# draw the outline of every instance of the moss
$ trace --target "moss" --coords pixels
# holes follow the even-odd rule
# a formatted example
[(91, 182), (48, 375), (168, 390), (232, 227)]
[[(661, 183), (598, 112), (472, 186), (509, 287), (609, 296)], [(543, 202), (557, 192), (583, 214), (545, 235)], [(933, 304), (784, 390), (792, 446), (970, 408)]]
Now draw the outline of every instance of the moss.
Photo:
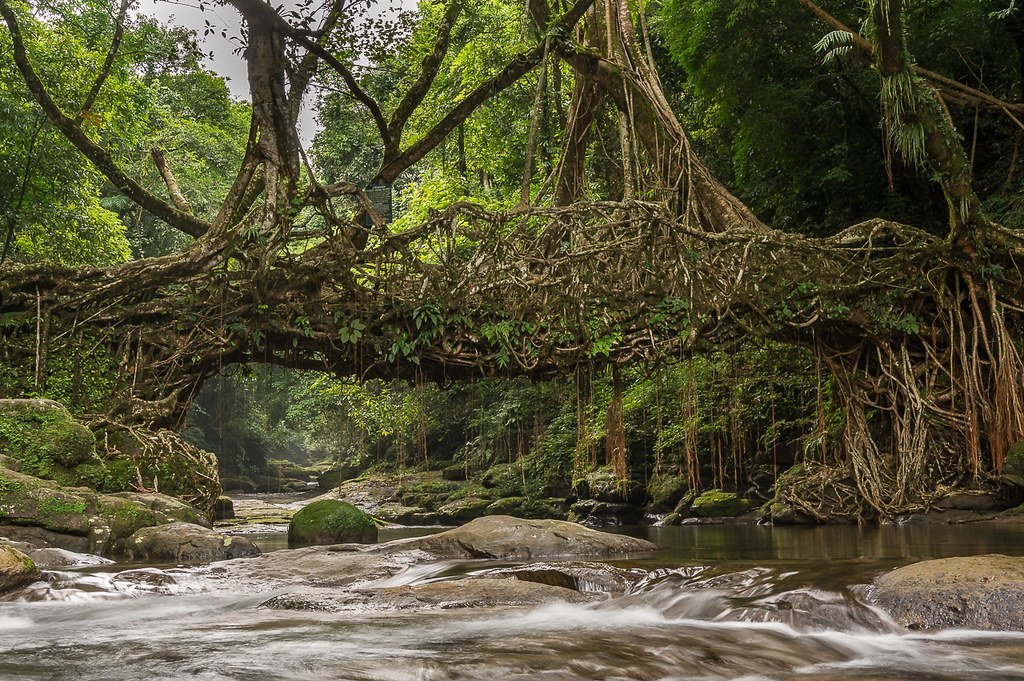
[(78, 514), (85, 513), (89, 505), (84, 500), (71, 498), (55, 497), (49, 497), (39, 502), (38, 507), (38, 511), (41, 515)]
[(671, 511), (688, 490), (688, 482), (683, 477), (668, 475), (657, 475), (652, 477), (647, 486), (648, 506), (653, 512), (664, 512)]
[(490, 504), (486, 510), (487, 515), (507, 515), (527, 519), (556, 519), (566, 517), (555, 505), (544, 501), (531, 499), (524, 497), (509, 497), (497, 500)]
[(712, 490), (702, 494), (695, 499), (690, 510), (691, 516), (708, 518), (715, 517), (733, 517), (741, 515), (749, 510), (749, 501), (742, 498), (737, 494), (718, 490)]
[(519, 467), (513, 464), (498, 464), (487, 470), (481, 478), (481, 482), (484, 487), (493, 490), (493, 495), (500, 498), (520, 496), (524, 495), (523, 476)]
[(347, 502), (327, 499), (314, 502), (299, 510), (292, 518), (289, 524), (289, 543), (293, 545), (328, 544), (353, 542), (364, 543), (374, 543), (377, 538), (377, 526), (369, 515)]
[(24, 473), (53, 480), (54, 475), (85, 462), (94, 456), (96, 445), (95, 436), (88, 428), (74, 421), (70, 414), (57, 403), (41, 400), (11, 400), (0, 404), (0, 453), (5, 453), (20, 463)]
[(1020, 440), (1011, 446), (1006, 455), (1004, 465), (1004, 472), (1009, 475), (1015, 476), (1019, 478), (1024, 478), (1024, 440)]

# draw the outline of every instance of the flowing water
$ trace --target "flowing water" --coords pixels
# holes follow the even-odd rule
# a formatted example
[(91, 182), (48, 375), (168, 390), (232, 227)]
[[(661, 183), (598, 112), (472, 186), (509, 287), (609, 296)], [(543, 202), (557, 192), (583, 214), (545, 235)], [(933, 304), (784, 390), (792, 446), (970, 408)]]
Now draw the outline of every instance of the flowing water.
[[(54, 573), (20, 602), (0, 603), (0, 678), (35, 680), (189, 680), (364, 679), (368, 681), (515, 680), (789, 680), (1024, 680), (1024, 634), (963, 631), (908, 632), (859, 600), (855, 586), (894, 566), (928, 558), (996, 552), (1024, 555), (1021, 529), (992, 526), (770, 528), (743, 526), (704, 526), (671, 528), (629, 528), (667, 547), (653, 558), (616, 564), (647, 571), (629, 593), (592, 604), (551, 603), (536, 608), (414, 612), (294, 612), (259, 608), (269, 595), (194, 593), (188, 569), (143, 568), (119, 573), (110, 566)], [(479, 563), (420, 566), (391, 580), (396, 584), (426, 581), (481, 569)]]

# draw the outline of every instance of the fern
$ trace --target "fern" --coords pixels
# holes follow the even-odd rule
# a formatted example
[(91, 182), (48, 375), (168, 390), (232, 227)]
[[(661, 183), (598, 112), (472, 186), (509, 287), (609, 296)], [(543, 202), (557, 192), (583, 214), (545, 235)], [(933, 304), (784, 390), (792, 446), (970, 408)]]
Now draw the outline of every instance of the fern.
[(822, 37), (815, 45), (813, 49), (820, 54), (822, 54), (824, 63), (837, 59), (849, 53), (853, 47), (853, 36), (850, 32), (842, 30), (837, 30), (829, 33)]

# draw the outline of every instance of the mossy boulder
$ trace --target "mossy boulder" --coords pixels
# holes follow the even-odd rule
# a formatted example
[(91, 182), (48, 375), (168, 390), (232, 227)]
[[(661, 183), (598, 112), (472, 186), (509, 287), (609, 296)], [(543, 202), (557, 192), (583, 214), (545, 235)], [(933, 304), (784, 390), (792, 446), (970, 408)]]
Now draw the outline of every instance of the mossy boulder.
[(442, 478), (446, 480), (455, 481), (464, 481), (468, 478), (466, 465), (463, 463), (455, 463), (442, 469)]
[(487, 512), (487, 508), (491, 504), (491, 500), (474, 497), (465, 497), (444, 504), (437, 509), (438, 520), (443, 524), (456, 524), (469, 521), (484, 516)]
[(506, 497), (521, 496), (524, 492), (524, 478), (523, 473), (519, 467), (513, 464), (498, 464), (490, 468), (481, 476), (480, 481), (484, 488), (492, 490), (495, 497)]
[(688, 492), (688, 481), (680, 476), (670, 475), (655, 475), (647, 483), (648, 511), (652, 513), (665, 513), (674, 510), (675, 506)]
[(75, 551), (86, 550), (91, 553), (114, 555), (121, 553), (125, 540), (140, 528), (186, 519), (206, 522), (195, 510), (175, 499), (162, 495), (129, 493), (119, 496), (100, 494), (90, 489), (62, 487), (56, 483), (0, 468), (0, 524), (37, 529), (48, 545)]
[(1024, 440), (1020, 440), (1010, 447), (1005, 456), (1003, 478), (1005, 481), (1020, 487), (1024, 487)]
[(737, 494), (716, 489), (705, 492), (695, 498), (689, 512), (692, 517), (703, 518), (734, 517), (746, 513), (750, 506), (749, 501)]
[(339, 500), (323, 499), (309, 504), (298, 511), (291, 519), (288, 530), (289, 544), (298, 546), (346, 543), (374, 543), (377, 539), (377, 527), (371, 516), (351, 504)]
[(642, 514), (639, 507), (625, 502), (615, 502), (601, 501), (594, 499), (585, 499), (573, 503), (569, 511), (568, 519), (573, 522), (598, 526), (610, 525), (631, 524), (639, 521)]
[(496, 500), (487, 506), (485, 515), (505, 515), (513, 517), (528, 519), (565, 519), (566, 514), (555, 505), (546, 501), (530, 499), (525, 497), (509, 497)]
[(643, 502), (645, 491), (642, 485), (636, 481), (631, 479), (623, 480), (616, 476), (614, 471), (608, 465), (589, 472), (578, 486), (581, 497), (607, 502), (639, 504)]
[(129, 560), (153, 562), (194, 563), (207, 563), (215, 561), (260, 556), (260, 550), (249, 539), (239, 536), (225, 536), (211, 529), (190, 523), (176, 522), (154, 527), (143, 528), (132, 534), (126, 543), (126, 552)]
[(27, 585), (39, 579), (40, 573), (34, 562), (25, 554), (9, 546), (0, 545), (0, 595)]
[(39, 399), (2, 399), (0, 403), (0, 451), (19, 463), (20, 470), (33, 476), (53, 479), (59, 475), (66, 475), (66, 469), (74, 468), (94, 458), (96, 451), (96, 437), (88, 428), (74, 420), (70, 413), (60, 404), (51, 400)]

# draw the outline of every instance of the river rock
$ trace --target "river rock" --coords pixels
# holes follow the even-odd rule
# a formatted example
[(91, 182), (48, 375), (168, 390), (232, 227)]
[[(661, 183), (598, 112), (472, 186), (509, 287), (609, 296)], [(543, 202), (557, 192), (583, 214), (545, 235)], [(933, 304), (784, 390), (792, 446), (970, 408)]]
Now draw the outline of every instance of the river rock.
[(209, 528), (213, 526), (206, 516), (202, 515), (193, 507), (176, 498), (163, 494), (151, 492), (122, 492), (109, 495), (109, 496), (134, 502), (146, 507), (153, 511), (166, 522), (175, 520), (204, 526)]
[(524, 497), (510, 497), (499, 499), (489, 504), (486, 509), (486, 515), (505, 515), (527, 519), (566, 519), (566, 513), (561, 510), (552, 502)]
[(157, 494), (124, 493), (117, 495), (104, 495), (87, 488), (63, 487), (52, 481), (41, 479), (0, 468), (0, 535), (42, 548), (51, 547), (82, 553), (117, 555), (122, 551), (126, 539), (140, 529), (185, 519), (206, 522), (194, 509), (175, 499)]
[(0, 545), (0, 595), (34, 582), (40, 578), (40, 572), (32, 560), (25, 554), (9, 546)]
[(963, 628), (989, 630), (1024, 630), (1024, 557), (989, 555), (930, 560), (899, 568), (876, 578), (868, 593), (869, 600), (887, 612), (900, 624), (912, 629), (949, 628)]
[(569, 520), (576, 522), (594, 526), (629, 524), (639, 521), (642, 514), (641, 509), (635, 505), (623, 502), (613, 502), (594, 499), (583, 499), (572, 504), (569, 510)]
[(585, 603), (603, 599), (599, 593), (586, 593), (547, 584), (509, 579), (464, 579), (423, 584), (359, 590), (341, 593), (317, 592), (301, 592), (276, 595), (258, 606), (266, 609), (338, 612), (358, 610), (384, 610), (388, 611), (507, 607), (531, 607), (554, 602)]
[(186, 522), (175, 522), (170, 524), (144, 528), (134, 533), (126, 543), (126, 552), (130, 560), (149, 562), (204, 563), (229, 559), (251, 557), (260, 555), (260, 551), (250, 540), (240, 536), (226, 536), (208, 528)]
[(750, 505), (748, 500), (744, 499), (737, 494), (718, 490), (710, 490), (696, 497), (689, 510), (691, 516), (698, 518), (710, 518), (733, 517), (741, 515), (748, 511)]
[(217, 499), (212, 509), (213, 521), (233, 520), (235, 517), (235, 513), (233, 500), (229, 497), (221, 495)]
[(375, 547), (376, 551), (389, 552), (409, 550), (422, 551), (438, 559), (486, 558), (490, 559), (519, 560), (561, 557), (599, 557), (653, 552), (657, 547), (648, 541), (627, 536), (601, 532), (569, 522), (556, 520), (527, 520), (504, 516), (485, 516), (460, 527), (430, 536), (397, 541)]
[(593, 592), (618, 594), (626, 591), (649, 573), (645, 570), (619, 568), (602, 563), (571, 561), (567, 562), (549, 563), (541, 562), (507, 568), (499, 568), (474, 575), (473, 579), (513, 579), (544, 584), (589, 593)]
[(360, 543), (371, 543), (377, 540), (377, 528), (371, 516), (351, 504), (337, 499), (323, 499), (313, 502), (300, 509), (291, 519), (288, 530), (289, 545), (314, 545), (335, 544), (355, 542)]
[(38, 567), (50, 569), (91, 566), (110, 564), (115, 561), (96, 555), (69, 551), (57, 548), (41, 548), (30, 551), (27, 555)]
[(437, 509), (437, 516), (440, 524), (455, 524), (469, 521), (485, 515), (491, 500), (474, 497), (465, 497), (444, 504)]

